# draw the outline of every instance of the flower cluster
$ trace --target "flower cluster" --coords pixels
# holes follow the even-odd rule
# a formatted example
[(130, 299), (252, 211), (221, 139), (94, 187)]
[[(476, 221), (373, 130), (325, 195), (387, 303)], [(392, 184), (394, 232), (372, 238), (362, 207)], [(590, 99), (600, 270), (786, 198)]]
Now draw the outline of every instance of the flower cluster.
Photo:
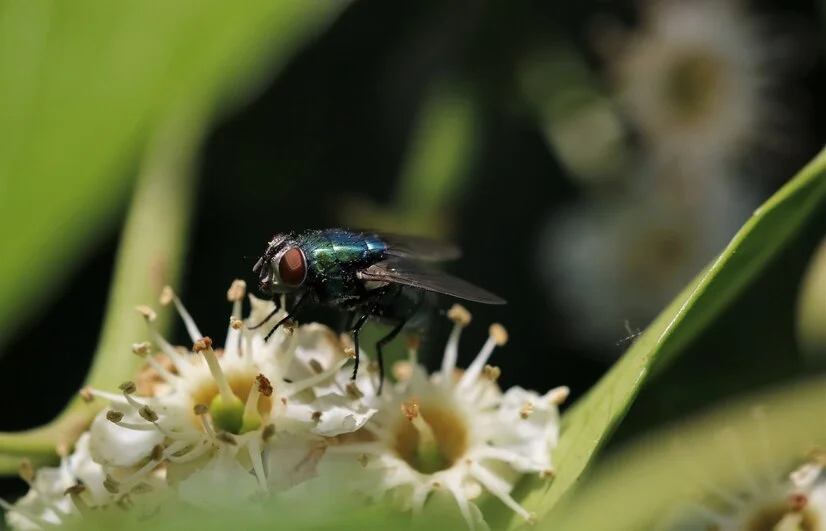
[[(134, 344), (131, 351), (145, 360), (144, 368), (115, 392), (86, 388), (80, 393), (86, 401), (106, 404), (58, 468), (24, 469), (21, 474), (31, 487), (28, 494), (13, 505), (3, 502), (9, 525), (15, 529), (40, 529), (115, 507), (139, 518), (153, 514), (168, 499), (211, 510), (254, 510), (269, 499), (306, 489), (330, 488), (331, 493), (351, 492), (368, 499), (391, 498), (404, 510), (420, 513), (434, 490), (450, 493), (470, 528), (485, 527), (475, 500), (487, 491), (529, 521), (534, 516), (509, 495), (522, 474), (553, 475), (551, 453), (559, 438), (558, 406), (568, 394), (562, 387), (542, 395), (516, 387), (503, 392), (496, 383), (500, 370), (486, 363), (495, 348), (508, 340), (503, 326), (492, 325), (488, 340), (466, 371), (456, 369), (460, 332), (470, 321), (470, 314), (457, 304), (447, 314), (456, 323), (446, 347), (441, 370), (429, 376), (418, 360), (416, 343), (410, 342), (410, 359), (393, 367), (397, 379), (377, 395), (378, 383), (372, 362), (353, 381), (347, 363), (354, 355), (350, 342), (323, 325), (287, 323), (266, 341), (264, 330), (253, 327), (275, 310), (275, 303), (249, 296), (251, 311), (245, 320), (240, 317), (247, 287), (237, 280), (227, 293), (233, 308), (223, 349), (201, 332), (179, 299), (167, 288), (161, 302), (174, 304), (194, 345), (189, 349), (174, 347), (154, 329), (155, 312), (145, 306), (137, 309), (147, 323), (152, 342)], [(274, 318), (286, 316), (283, 303)]]
[(730, 458), (738, 473), (733, 482), (725, 484), (711, 484), (691, 468), (692, 459), (683, 457), (679, 460), (689, 484), (696, 483), (702, 493), (699, 500), (682, 502), (653, 527), (659, 530), (756, 530), (761, 529), (778, 531), (809, 530), (822, 530), (826, 521), (826, 476), (824, 472), (824, 451), (817, 449), (802, 459), (774, 453), (768, 435), (765, 414), (762, 408), (755, 408), (753, 415), (756, 421), (757, 433), (749, 435), (749, 440), (756, 440), (762, 450), (760, 459), (746, 459), (741, 442), (746, 436), (729, 429), (722, 431), (718, 440), (723, 443), (716, 450)]

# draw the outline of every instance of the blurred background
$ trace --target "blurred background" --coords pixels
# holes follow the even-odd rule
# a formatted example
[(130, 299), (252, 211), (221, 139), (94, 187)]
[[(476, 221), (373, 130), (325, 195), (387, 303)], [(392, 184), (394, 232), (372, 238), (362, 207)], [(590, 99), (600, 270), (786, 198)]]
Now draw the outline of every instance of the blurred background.
[[(574, 401), (591, 387), (654, 317), (724, 247), (752, 212), (826, 143), (826, 64), (823, 60), (823, 3), (815, 0), (682, 0), (546, 2), (423, 1), (406, 3), (359, 0), (348, 5), (314, 39), (278, 67), (266, 57), (241, 57), (258, 80), (216, 119), (204, 121), (192, 189), (196, 203), (179, 294), (204, 332), (222, 338), (229, 313), (224, 291), (236, 277), (254, 285), (250, 267), (274, 232), (336, 226), (369, 227), (427, 235), (459, 243), (465, 255), (445, 269), (508, 299), (507, 307), (468, 306), (475, 320), (463, 337), (460, 362), (468, 363), (482, 345), (490, 322), (502, 322), (511, 336), (491, 361), (502, 369), (502, 383), (540, 390), (568, 384)], [(76, 254), (58, 262), (59, 276), (2, 335), (0, 370), (0, 424), (5, 431), (29, 428), (50, 420), (79, 388), (97, 343), (132, 179), (139, 170), (144, 137), (137, 133), (124, 150), (122, 170), (106, 177), (126, 184), (107, 198), (112, 213), (93, 224)], [(617, 441), (705, 405), (713, 400), (812, 367), (798, 352), (793, 323), (798, 281), (826, 225), (792, 256), (781, 256), (769, 282), (727, 320), (697, 340), (695, 356), (685, 356), (643, 394)], [(451, 323), (435, 318), (423, 344), (429, 362), (437, 363)], [(737, 332), (781, 322), (774, 339), (746, 340)], [(133, 51), (136, 56), (159, 54), (149, 30)], [(48, 238), (33, 238), (27, 244), (35, 254), (54, 245)], [(95, 107), (78, 107), (74, 119), (94, 121)], [(203, 51), (193, 44), (178, 57), (182, 65)], [(337, 324), (330, 312), (313, 311), (304, 317)], [(174, 340), (187, 345), (184, 328), (176, 324)], [(220, 74), (231, 93), (236, 74)], [(17, 408), (21, 388), (28, 389), (25, 408)], [(17, 206), (38, 217), (38, 203)], [(60, 178), (71, 188), (73, 166)], [(7, 481), (2, 496), (20, 485)]]

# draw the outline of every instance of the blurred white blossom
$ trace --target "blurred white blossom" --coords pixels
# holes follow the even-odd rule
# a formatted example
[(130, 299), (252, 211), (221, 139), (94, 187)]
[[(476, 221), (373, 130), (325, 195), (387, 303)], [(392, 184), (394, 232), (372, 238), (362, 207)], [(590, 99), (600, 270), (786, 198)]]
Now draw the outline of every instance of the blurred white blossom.
[(614, 91), (622, 112), (641, 133), (644, 146), (649, 154), (677, 163), (729, 164), (741, 162), (743, 156), (760, 151), (785, 149), (780, 144), (785, 141), (782, 131), (788, 124), (788, 106), (777, 99), (777, 90), (785, 76), (784, 71), (792, 56), (790, 47), (769, 29), (764, 18), (751, 13), (742, 0), (649, 0), (642, 3), (641, 25), (632, 31), (609, 26), (602, 27), (598, 35), (598, 44), (605, 56)]
[(767, 421), (761, 408), (754, 410), (757, 430), (756, 435), (750, 435), (750, 444), (756, 443), (762, 450), (762, 462), (746, 462), (741, 444), (741, 436), (728, 428), (718, 434), (719, 452), (730, 456), (740, 474), (738, 479), (726, 484), (711, 484), (703, 478), (702, 471), (692, 468), (690, 459), (680, 458), (674, 462), (681, 464), (688, 483), (695, 483), (702, 494), (698, 500), (681, 504), (668, 513), (655, 527), (658, 531), (706, 531), (710, 529), (721, 531), (761, 530), (782, 531), (826, 531), (826, 476), (824, 476), (822, 451), (817, 451), (805, 459), (789, 459), (774, 455), (771, 449)]
[(589, 348), (621, 354), (622, 349), (616, 345), (633, 330), (642, 329), (721, 251), (751, 214), (756, 202), (750, 189), (723, 175), (715, 179), (696, 180), (678, 167), (652, 166), (641, 170), (634, 180), (638, 185), (617, 197), (599, 197), (552, 214), (540, 239), (540, 251), (537, 267), (553, 300), (565, 313), (565, 328), (569, 330), (574, 341)]

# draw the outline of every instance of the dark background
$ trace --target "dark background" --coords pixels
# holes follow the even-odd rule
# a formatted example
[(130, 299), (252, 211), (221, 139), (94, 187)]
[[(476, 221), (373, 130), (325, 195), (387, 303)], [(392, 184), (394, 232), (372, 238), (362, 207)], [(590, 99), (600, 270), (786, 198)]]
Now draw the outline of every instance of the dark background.
[[(515, 87), (514, 66), (523, 53), (540, 43), (567, 41), (577, 46), (597, 73), (602, 66), (586, 38), (594, 13), (613, 13), (633, 24), (636, 12), (631, 2), (541, 2), (423, 1), (402, 3), (362, 0), (352, 5), (327, 33), (301, 53), (253, 102), (215, 126), (203, 150), (195, 221), (181, 297), (203, 330), (224, 331), (229, 310), (223, 293), (234, 278), (244, 278), (253, 286), (250, 267), (270, 236), (282, 230), (343, 225), (339, 205), (344, 198), (357, 195), (381, 204), (391, 199), (416, 117), (429, 81), (446, 73), (469, 83), (481, 104), (481, 150), (471, 169), (471, 178), (454, 206), (455, 238), (465, 256), (447, 269), (508, 299), (505, 308), (467, 304), (475, 319), (463, 337), (459, 365), (468, 363), (485, 339), (489, 322), (503, 322), (510, 334), (509, 344), (495, 353), (492, 362), (501, 367), (503, 388), (515, 384), (542, 391), (558, 385), (569, 385), (573, 401), (597, 381), (610, 364), (574, 345), (566, 334), (565, 308), (554, 306), (537, 278), (535, 255), (540, 222), (552, 211), (579, 198), (578, 185), (565, 173)], [(80, 385), (97, 342), (119, 234), (116, 226), (49, 306), (12, 343), (0, 363), (0, 421), (3, 431), (29, 428), (51, 420)], [(810, 67), (790, 84), (787, 96), (803, 107), (807, 120), (794, 132), (797, 150), (775, 162), (777, 176), (792, 176), (826, 141), (824, 60), (816, 50)], [(816, 2), (775, 0), (749, 3), (753, 9), (795, 29), (800, 38), (819, 49), (817, 22), (821, 16)], [(700, 401), (672, 403), (661, 394), (648, 400), (657, 414), (631, 420), (623, 439), (672, 416), (703, 406)], [(752, 326), (747, 316), (723, 330), (713, 330), (698, 342), (697, 350), (713, 353), (737, 344), (732, 328)], [(424, 346), (436, 355), (446, 340), (449, 322), (437, 318)], [(2, 480), (0, 496), (11, 497), (22, 491), (17, 480)], [(707, 371), (685, 367), (686, 380), (696, 384)], [(317, 312), (307, 316), (335, 323), (329, 313)], [(186, 345), (182, 327), (177, 325), (174, 339)], [(618, 354), (627, 347), (620, 336), (614, 348)], [(683, 388), (676, 384), (667, 386), (674, 395)], [(785, 370), (794, 375), (797, 365), (791, 362)], [(799, 261), (782, 267), (799, 270)], [(742, 361), (735, 356), (727, 362), (735, 366)]]

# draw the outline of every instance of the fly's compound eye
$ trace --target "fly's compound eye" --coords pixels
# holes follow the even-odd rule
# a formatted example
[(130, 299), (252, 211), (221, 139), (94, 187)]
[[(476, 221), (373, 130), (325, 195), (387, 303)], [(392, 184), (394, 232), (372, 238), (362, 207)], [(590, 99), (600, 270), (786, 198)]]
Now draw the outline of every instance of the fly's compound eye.
[(278, 261), (278, 273), (281, 283), (287, 286), (294, 287), (300, 286), (306, 278), (307, 271), (306, 262), (303, 252), (298, 248), (293, 247), (285, 251)]

